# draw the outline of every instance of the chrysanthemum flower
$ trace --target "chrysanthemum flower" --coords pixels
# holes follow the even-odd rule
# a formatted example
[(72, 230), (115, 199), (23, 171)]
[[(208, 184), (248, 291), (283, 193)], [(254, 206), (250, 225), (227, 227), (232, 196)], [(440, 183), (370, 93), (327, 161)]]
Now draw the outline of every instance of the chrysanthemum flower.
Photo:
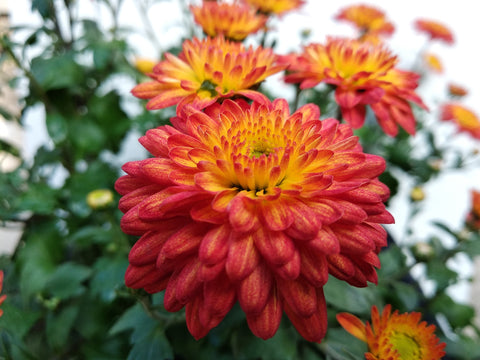
[(151, 99), (147, 104), (147, 110), (159, 109), (178, 104), (178, 111), (184, 104), (190, 104), (199, 109), (204, 108), (220, 99), (242, 96), (260, 102), (268, 102), (267, 96), (252, 89), (257, 86), (269, 76), (283, 70), (285, 66), (275, 64), (277, 57), (271, 49), (255, 48), (245, 48), (243, 44), (226, 40), (222, 37), (187, 40), (182, 44), (182, 51), (178, 57), (169, 53), (165, 53), (165, 59), (154, 67), (153, 73), (149, 74), (153, 81), (137, 85), (132, 91), (135, 96), (144, 99)]
[(384, 12), (372, 6), (362, 4), (358, 5), (351, 5), (344, 8), (335, 16), (335, 20), (341, 20), (346, 21), (354, 25), (359, 31), (362, 36), (368, 35), (369, 37), (373, 35), (391, 35), (394, 31), (394, 27), (392, 23), (387, 20)]
[(264, 27), (268, 18), (265, 15), (259, 14), (253, 8), (246, 4), (237, 2), (233, 3), (217, 2), (215, 1), (205, 2), (200, 6), (191, 6), (190, 8), (193, 14), (195, 22), (200, 25), (205, 33), (209, 36), (214, 37), (220, 35), (232, 40), (240, 41)]
[(357, 338), (367, 343), (368, 347), (368, 351), (365, 355), (366, 360), (408, 360), (412, 359), (419, 360), (439, 360), (446, 354), (443, 350), (446, 344), (440, 343), (438, 338), (434, 333), (435, 329), (435, 325), (428, 325), (425, 321), (421, 321), (421, 314), (417, 312), (399, 314), (397, 309), (391, 314), (391, 305), (386, 305), (381, 315), (376, 306), (371, 307), (372, 320), (371, 324), (367, 321), (366, 325), (354, 315), (347, 313), (343, 313), (337, 314), (337, 319), (344, 329)]
[(284, 311), (301, 335), (309, 341), (321, 341), (328, 325), (323, 287), (331, 274), (355, 286), (366, 286), (368, 281), (377, 283), (376, 267), (380, 266), (377, 254), (386, 243), (386, 232), (380, 224), (394, 222), (383, 203), (389, 197), (389, 189), (377, 179), (386, 166), (382, 157), (364, 154), (350, 127), (333, 119), (319, 120), (319, 108), (311, 103), (290, 114), (286, 100), (278, 99), (271, 103), (264, 104), (227, 100), (200, 111), (186, 106), (179, 117), (171, 119), (175, 127), (163, 126), (149, 131), (139, 140), (154, 157), (125, 164), (123, 168), (127, 174), (116, 181), (116, 189), (123, 196), (118, 207), (125, 213), (120, 224), (124, 232), (141, 237), (131, 250), (125, 280), (127, 286), (153, 293), (165, 290), (164, 305), (168, 311), (177, 311), (185, 306), (187, 326), (195, 338), (201, 338), (219, 323), (237, 301), (245, 313), (249, 327), (256, 336), (265, 339), (275, 335)]
[(451, 83), (449, 84), (448, 85), (448, 92), (450, 96), (455, 97), (462, 97), (468, 94), (468, 90), (466, 89), (462, 86), (455, 84)]
[(297, 9), (302, 6), (305, 2), (305, 0), (242, 0), (249, 4), (256, 9), (262, 13), (267, 14), (283, 15), (285, 13)]
[(479, 231), (480, 229), (480, 192), (475, 190), (471, 190), (471, 209), (469, 213), (467, 215), (466, 222), (469, 227), (474, 230)]
[(425, 53), (423, 56), (425, 63), (429, 69), (437, 73), (442, 73), (443, 71), (443, 66), (441, 61), (437, 55), (430, 53)]
[(425, 33), (429, 36), (431, 40), (437, 39), (444, 42), (448, 44), (454, 44), (454, 38), (453, 34), (450, 29), (443, 24), (439, 22), (430, 20), (422, 19), (417, 19), (414, 24), (415, 28), (419, 31)]
[[(2, 270), (0, 270), (0, 294), (3, 288), (3, 284), (4, 274)], [(3, 303), (6, 298), (6, 296), (5, 294), (0, 296), (0, 306)], [(3, 310), (1, 308), (0, 310), (0, 316), (4, 315), (3, 314)]]
[[(340, 108), (343, 117), (352, 127), (357, 128), (361, 127), (365, 121), (366, 111), (366, 106), (370, 105), (375, 114), (380, 125), (387, 135), (396, 136), (399, 124), (410, 134), (415, 134), (415, 120), (409, 102), (413, 102), (421, 107), (426, 108), (419, 96), (414, 91), (418, 85), (418, 74), (396, 69), (397, 58), (387, 49), (381, 45), (376, 46), (372, 44), (359, 41), (338, 38), (328, 39), (326, 46), (318, 44), (311, 44), (306, 47), (294, 65), (288, 67), (285, 81), (289, 83), (300, 83), (300, 89), (311, 88), (322, 82), (336, 86), (335, 93), (335, 98)], [(281, 58), (282, 64), (287, 62)]]
[(475, 138), (480, 139), (480, 120), (476, 114), (472, 111), (466, 107), (460, 104), (454, 103), (444, 104), (441, 108), (441, 120), (448, 121), (450, 120), (456, 123), (460, 131), (466, 132)]

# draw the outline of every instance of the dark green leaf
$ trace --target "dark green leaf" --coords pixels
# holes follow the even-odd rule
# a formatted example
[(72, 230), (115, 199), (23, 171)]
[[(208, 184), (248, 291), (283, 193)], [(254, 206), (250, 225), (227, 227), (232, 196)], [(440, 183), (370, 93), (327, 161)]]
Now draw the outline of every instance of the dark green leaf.
[(56, 145), (64, 141), (67, 137), (68, 132), (68, 128), (66, 120), (63, 116), (58, 113), (47, 113), (46, 120), (47, 129), (50, 136), (52, 140)]
[(36, 80), (45, 90), (67, 88), (77, 84), (81, 82), (83, 77), (82, 69), (74, 60), (72, 54), (67, 53), (65, 54), (50, 58), (41, 58), (39, 57), (32, 60), (31, 70)]
[(128, 263), (128, 259), (125, 257), (119, 257), (111, 259), (106, 257), (99, 259), (94, 265), (94, 274), (91, 283), (91, 290), (92, 294), (100, 297), (105, 302), (112, 302), (116, 296), (116, 289), (124, 285), (124, 276)]
[(5, 329), (13, 336), (20, 340), (30, 329), (39, 318), (41, 316), (41, 312), (28, 308), (20, 308), (14, 305), (11, 300), (7, 297), (8, 300), (3, 302), (1, 306), (3, 313), (0, 322), (0, 329)]
[(372, 305), (375, 304), (376, 298), (374, 289), (370, 287), (366, 288), (359, 288), (351, 286), (344, 281), (341, 281), (333, 277), (330, 277), (328, 282), (324, 287), (325, 297), (328, 303), (334, 306), (339, 310), (357, 313), (369, 314)]
[(58, 266), (55, 271), (50, 277), (46, 284), (45, 289), (47, 291), (53, 296), (63, 300), (72, 297), (82, 294), (85, 290), (85, 288), (82, 284), (91, 274), (92, 270), (88, 267), (70, 262), (66, 262)]
[(49, 346), (55, 349), (59, 349), (63, 347), (66, 343), (70, 334), (70, 332), (75, 320), (79, 313), (79, 309), (76, 305), (72, 305), (57, 311), (49, 313), (46, 320), (46, 327), (47, 339)]
[(438, 259), (433, 259), (427, 263), (427, 273), (428, 277), (436, 282), (439, 289), (445, 289), (449, 285), (453, 283), (457, 280), (458, 276), (456, 272), (452, 270), (447, 267), (446, 263)]
[(431, 305), (432, 312), (437, 313), (441, 313), (446, 317), (450, 324), (453, 328), (464, 327), (471, 324), (471, 322), (475, 314), (474, 309), (470, 306), (454, 302), (449, 296), (444, 293), (434, 299)]

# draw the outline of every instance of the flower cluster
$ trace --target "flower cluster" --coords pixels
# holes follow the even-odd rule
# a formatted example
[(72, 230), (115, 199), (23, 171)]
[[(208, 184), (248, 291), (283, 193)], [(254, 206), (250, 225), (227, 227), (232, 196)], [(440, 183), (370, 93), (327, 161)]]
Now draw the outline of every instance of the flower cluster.
[[(209, 36), (204, 39), (185, 40), (180, 55), (166, 54), (149, 75), (154, 81), (137, 85), (132, 91), (135, 96), (149, 100), (147, 109), (157, 109), (177, 105), (177, 116), (171, 119), (171, 124), (147, 131), (139, 141), (153, 155), (149, 159), (130, 162), (122, 167), (126, 174), (116, 181), (116, 189), (122, 196), (119, 207), (124, 214), (120, 224), (125, 233), (140, 237), (131, 250), (125, 280), (127, 286), (153, 293), (164, 291), (164, 308), (172, 313), (185, 307), (188, 330), (196, 339), (203, 337), (222, 320), (236, 302), (240, 304), (252, 333), (265, 340), (275, 335), (284, 312), (302, 336), (309, 341), (320, 342), (325, 335), (327, 327), (327, 311), (323, 288), (330, 274), (358, 288), (377, 281), (376, 268), (380, 267), (378, 253), (386, 244), (386, 232), (381, 225), (395, 221), (383, 204), (389, 198), (389, 189), (377, 179), (386, 167), (382, 157), (364, 153), (350, 126), (332, 118), (320, 120), (320, 110), (316, 105), (306, 104), (292, 113), (285, 99), (270, 100), (256, 88), (264, 79), (288, 67), (270, 49), (246, 47), (225, 37), (238, 39), (255, 30), (260, 22), (253, 26), (255, 16), (240, 3), (204, 2), (201, 7), (190, 7), (197, 21)], [(349, 86), (342, 86), (342, 67), (351, 68), (359, 59), (373, 74), (356, 82), (366, 84), (358, 103), (370, 103), (369, 99), (385, 95), (384, 112), (391, 112), (391, 103), (403, 111), (402, 102), (411, 99), (420, 103), (412, 92), (410, 75), (392, 69), (396, 58), (383, 48), (368, 55), (370, 49), (359, 43), (332, 42), (328, 47), (335, 54), (334, 65), (323, 77), (330, 83), (339, 85), (338, 98), (342, 105), (351, 105)], [(247, 2), (263, 13), (280, 13), (298, 7), (303, 1)], [(345, 47), (351, 46), (363, 53), (365, 58), (349, 55)], [(345, 114), (347, 119), (359, 126), (359, 121)], [(377, 84), (386, 85), (378, 91)]]
[(372, 307), (371, 314), (372, 318), (371, 323), (367, 321), (366, 325), (354, 315), (347, 313), (341, 313), (337, 315), (337, 320), (350, 334), (367, 343), (368, 347), (368, 351), (365, 355), (366, 360), (383, 360), (387, 359), (396, 360), (414, 359), (429, 360), (440, 360), (445, 354), (444, 350), (446, 343), (440, 343), (438, 338), (434, 335), (435, 325), (429, 325), (424, 321), (420, 321), (421, 317), (420, 313), (415, 312), (399, 314), (398, 309), (391, 313), (391, 305), (385, 305), (381, 316), (376, 306)]

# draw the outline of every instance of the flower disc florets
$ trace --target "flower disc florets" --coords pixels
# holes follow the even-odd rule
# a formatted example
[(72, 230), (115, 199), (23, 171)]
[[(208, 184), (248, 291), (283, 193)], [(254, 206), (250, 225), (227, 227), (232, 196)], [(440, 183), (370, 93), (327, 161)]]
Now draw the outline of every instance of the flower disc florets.
[(208, 107), (204, 113), (187, 106), (172, 122), (176, 127), (164, 126), (148, 131), (140, 141), (155, 157), (128, 163), (122, 168), (128, 173), (117, 181), (116, 188), (121, 195), (120, 208), (124, 213), (121, 224), (125, 233), (142, 236), (130, 252), (126, 283), (131, 288), (142, 288), (151, 293), (165, 290), (164, 305), (168, 311), (177, 311), (186, 306), (187, 327), (196, 339), (204, 336), (219, 323), (237, 300), (245, 313), (253, 334), (265, 339), (275, 335), (284, 311), (301, 335), (311, 341), (321, 341), (326, 331), (326, 306), (322, 288), (331, 274), (355, 286), (364, 286), (377, 280), (375, 267), (379, 267), (378, 251), (386, 244), (386, 233), (380, 224), (394, 222), (383, 203), (389, 196), (388, 188), (376, 179), (386, 167), (381, 157), (364, 153), (350, 127), (332, 119), (319, 121), (319, 107), (309, 104), (290, 115), (286, 100), (279, 99), (267, 104), (228, 101)]
[(178, 112), (187, 103), (201, 110), (220, 99), (242, 96), (263, 103), (268, 101), (267, 97), (253, 88), (257, 86), (269, 76), (282, 70), (286, 67), (276, 64), (277, 57), (272, 50), (259, 47), (255, 49), (251, 47), (247, 48), (241, 43), (226, 40), (222, 37), (187, 40), (182, 44), (182, 52), (177, 56), (166, 52), (164, 60), (157, 64), (149, 75), (153, 81), (137, 85), (132, 91), (135, 96), (144, 99), (151, 99), (147, 104), (147, 110), (158, 109), (176, 105)]

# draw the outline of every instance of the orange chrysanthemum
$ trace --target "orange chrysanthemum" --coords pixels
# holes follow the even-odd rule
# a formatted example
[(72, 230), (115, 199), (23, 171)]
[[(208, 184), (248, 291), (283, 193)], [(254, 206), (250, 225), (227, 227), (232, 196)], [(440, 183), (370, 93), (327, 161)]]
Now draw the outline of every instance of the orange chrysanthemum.
[(337, 320), (350, 334), (367, 343), (369, 351), (365, 355), (366, 360), (407, 360), (411, 359), (420, 360), (439, 360), (445, 355), (444, 348), (446, 343), (439, 343), (439, 339), (434, 335), (435, 325), (428, 325), (425, 321), (421, 321), (421, 314), (417, 312), (399, 314), (397, 309), (391, 314), (391, 305), (386, 305), (380, 317), (380, 315), (376, 306), (372, 306), (372, 324), (367, 321), (366, 325), (354, 315), (347, 313), (343, 313), (337, 314)]
[[(0, 294), (3, 288), (3, 284), (4, 274), (2, 270), (0, 270)], [(6, 296), (5, 294), (0, 296), (0, 306), (3, 303), (6, 298)], [(0, 316), (4, 315), (3, 314), (3, 310), (1, 308), (0, 310)]]
[(453, 103), (444, 104), (441, 108), (441, 120), (447, 121), (450, 120), (456, 123), (460, 131), (466, 132), (475, 138), (480, 139), (480, 120), (476, 114), (472, 111), (464, 106), (460, 104)]
[(335, 17), (334, 19), (346, 21), (354, 25), (361, 33), (361, 37), (366, 36), (369, 38), (373, 36), (386, 35), (391, 35), (394, 31), (394, 25), (386, 19), (384, 12), (372, 6), (360, 4), (361, 5), (353, 5), (343, 8)]
[(321, 341), (327, 329), (327, 315), (323, 287), (330, 273), (354, 286), (365, 287), (368, 281), (377, 283), (376, 267), (380, 266), (377, 254), (386, 243), (386, 232), (380, 224), (394, 222), (383, 203), (389, 197), (389, 189), (376, 178), (385, 170), (385, 162), (380, 156), (364, 154), (350, 127), (333, 119), (319, 120), (319, 108), (309, 103), (290, 115), (286, 100), (278, 99), (271, 103), (264, 104), (227, 100), (200, 111), (186, 106), (179, 117), (171, 119), (175, 127), (163, 126), (149, 131), (139, 140), (154, 157), (125, 164), (123, 168), (127, 174), (116, 181), (116, 189), (123, 196), (118, 206), (124, 214), (120, 224), (124, 232), (141, 237), (131, 250), (125, 280), (127, 286), (153, 293), (165, 290), (164, 305), (168, 311), (177, 311), (185, 306), (187, 326), (195, 338), (201, 338), (219, 323), (237, 301), (245, 313), (249, 327), (256, 336), (266, 339), (275, 334), (284, 311), (301, 335), (309, 341)]
[(153, 81), (137, 85), (132, 91), (135, 96), (144, 99), (151, 99), (147, 104), (147, 110), (159, 109), (178, 104), (178, 111), (184, 104), (190, 104), (198, 109), (202, 109), (220, 99), (242, 96), (260, 102), (268, 102), (266, 96), (259, 92), (252, 89), (257, 86), (269, 76), (283, 70), (285, 66), (275, 64), (277, 57), (271, 49), (255, 48), (245, 48), (243, 44), (227, 40), (222, 37), (187, 40), (182, 44), (182, 51), (178, 57), (169, 53), (165, 53), (165, 59), (154, 67), (153, 73), (149, 74)]
[[(305, 47), (304, 51), (298, 58), (295, 64), (288, 67), (285, 81), (291, 83), (300, 83), (301, 89), (314, 87), (321, 82), (336, 85), (335, 98), (341, 110), (343, 118), (354, 128), (358, 128), (362, 126), (365, 120), (367, 104), (371, 106), (381, 127), (388, 135), (395, 136), (398, 132), (398, 124), (411, 134), (415, 134), (415, 120), (409, 102), (413, 102), (421, 107), (426, 108), (419, 96), (415, 92), (419, 78), (417, 74), (396, 69), (397, 58), (390, 53), (384, 46), (353, 40), (335, 38), (329, 40), (325, 46), (318, 44), (311, 44)], [(279, 58), (282, 63), (287, 64), (292, 58)]]
[(450, 96), (455, 97), (462, 97), (468, 94), (468, 91), (462, 86), (455, 84), (450, 83), (449, 85), (448, 83), (448, 91)]
[(291, 11), (297, 9), (302, 6), (305, 2), (305, 0), (242, 0), (247, 3), (259, 11), (265, 14), (272, 14), (281, 15), (286, 12)]
[(431, 40), (437, 39), (444, 42), (448, 44), (453, 44), (454, 40), (453, 33), (443, 24), (439, 22), (430, 20), (422, 19), (417, 19), (414, 24), (416, 29), (427, 34)]
[(212, 1), (204, 1), (201, 6), (191, 6), (190, 8), (194, 16), (195, 22), (200, 25), (205, 33), (209, 36), (214, 37), (220, 35), (232, 40), (239, 41), (245, 39), (248, 35), (256, 32), (265, 26), (267, 19), (265, 15), (259, 14), (251, 7), (244, 3), (228, 3)]
[(471, 209), (469, 213), (467, 215), (466, 222), (467, 226), (471, 228), (472, 230), (479, 231), (480, 229), (480, 192), (475, 190), (471, 190)]
[(425, 63), (429, 69), (433, 71), (438, 73), (442, 73), (443, 71), (443, 66), (441, 60), (435, 55), (431, 53), (425, 53), (423, 56)]

